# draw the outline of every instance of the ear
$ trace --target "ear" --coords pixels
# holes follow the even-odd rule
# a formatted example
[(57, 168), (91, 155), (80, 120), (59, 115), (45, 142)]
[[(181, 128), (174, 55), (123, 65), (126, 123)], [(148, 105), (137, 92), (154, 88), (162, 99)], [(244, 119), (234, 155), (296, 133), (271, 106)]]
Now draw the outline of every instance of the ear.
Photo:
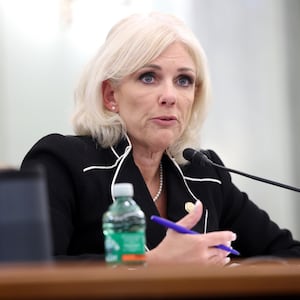
[(109, 80), (106, 80), (102, 82), (102, 87), (103, 103), (104, 107), (110, 111), (114, 112), (118, 112), (118, 106), (114, 96), (114, 88), (112, 84)]

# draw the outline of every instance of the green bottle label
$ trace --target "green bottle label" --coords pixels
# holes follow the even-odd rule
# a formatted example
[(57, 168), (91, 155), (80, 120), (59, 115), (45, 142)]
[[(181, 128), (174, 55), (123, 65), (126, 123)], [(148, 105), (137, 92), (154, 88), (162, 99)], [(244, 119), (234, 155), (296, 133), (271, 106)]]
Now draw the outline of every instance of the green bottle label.
[(105, 258), (106, 262), (111, 263), (134, 263), (143, 262), (145, 259), (145, 247), (144, 249), (145, 239), (144, 232), (127, 232), (123, 233), (111, 233), (105, 236), (105, 247), (106, 253)]

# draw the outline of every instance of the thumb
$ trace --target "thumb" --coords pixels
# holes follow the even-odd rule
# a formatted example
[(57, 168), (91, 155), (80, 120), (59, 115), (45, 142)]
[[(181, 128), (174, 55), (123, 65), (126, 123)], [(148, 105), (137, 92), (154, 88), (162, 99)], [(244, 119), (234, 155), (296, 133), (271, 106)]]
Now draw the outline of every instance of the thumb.
[(202, 216), (203, 210), (203, 206), (202, 204), (198, 199), (192, 211), (180, 220), (177, 223), (177, 224), (189, 229), (190, 229), (196, 225), (198, 223)]

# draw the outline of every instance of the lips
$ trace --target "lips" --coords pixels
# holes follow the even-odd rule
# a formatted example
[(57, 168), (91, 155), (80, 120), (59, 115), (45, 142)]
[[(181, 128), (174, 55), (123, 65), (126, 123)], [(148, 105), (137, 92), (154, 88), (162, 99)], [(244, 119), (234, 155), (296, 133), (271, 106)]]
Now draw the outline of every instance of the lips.
[(160, 116), (154, 119), (156, 119), (166, 121), (173, 121), (178, 119), (174, 116)]
[(173, 126), (177, 124), (178, 123), (178, 119), (174, 116), (159, 116), (152, 119), (157, 125), (165, 127)]

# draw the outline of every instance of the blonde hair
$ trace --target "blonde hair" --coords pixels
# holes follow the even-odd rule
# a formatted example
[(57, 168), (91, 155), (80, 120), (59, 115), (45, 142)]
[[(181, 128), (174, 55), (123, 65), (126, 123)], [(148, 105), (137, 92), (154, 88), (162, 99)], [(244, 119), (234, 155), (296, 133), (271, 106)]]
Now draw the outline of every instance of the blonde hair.
[(196, 65), (196, 82), (195, 97), (191, 116), (187, 127), (181, 136), (168, 150), (178, 163), (185, 163), (181, 152), (187, 147), (200, 148), (200, 131), (206, 114), (209, 97), (209, 76), (204, 51), (192, 31), (180, 20), (173, 15), (154, 12), (147, 15), (141, 14), (134, 14), (120, 21), (110, 30), (104, 43), (95, 56), (86, 67), (75, 91), (75, 109), (72, 120), (74, 130), (77, 135), (90, 135), (97, 140), (102, 147), (109, 147), (115, 145), (126, 133), (126, 126), (118, 114), (109, 111), (103, 106), (102, 87), (103, 81), (110, 80), (116, 83), (126, 76), (133, 73), (156, 58), (169, 46), (176, 41), (184, 45)]

